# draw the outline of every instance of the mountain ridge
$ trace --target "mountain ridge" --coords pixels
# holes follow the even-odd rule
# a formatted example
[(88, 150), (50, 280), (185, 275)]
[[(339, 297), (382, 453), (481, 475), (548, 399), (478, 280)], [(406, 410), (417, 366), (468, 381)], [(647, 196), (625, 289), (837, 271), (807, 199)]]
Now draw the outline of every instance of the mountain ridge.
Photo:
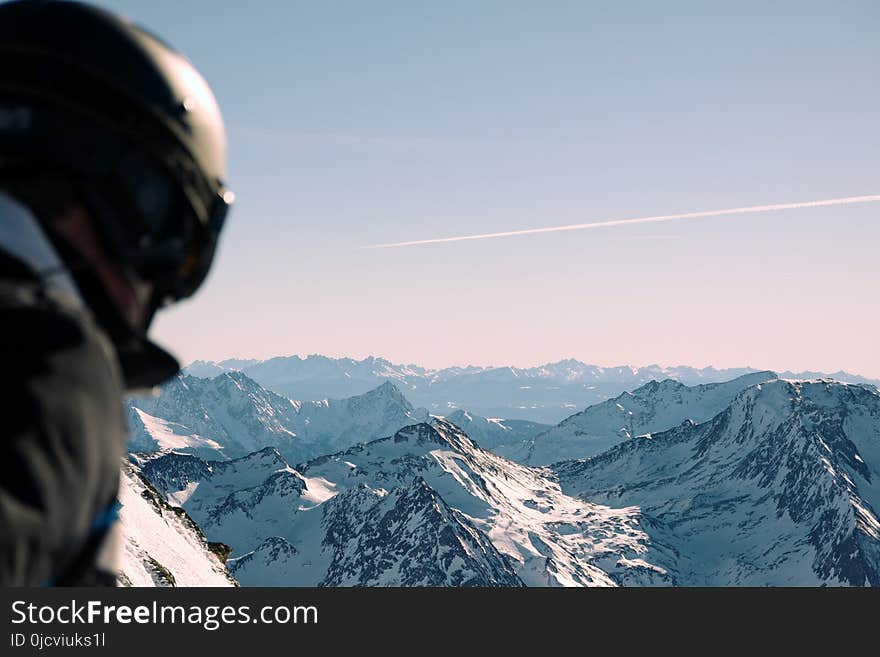
[[(390, 436), (354, 446), (291, 468), (272, 447), (234, 461), (206, 462), (196, 456), (171, 453), (151, 456), (143, 469), (157, 488), (197, 519), (208, 537), (234, 546), (230, 569), (245, 585), (317, 585), (321, 583), (433, 585), (448, 584), (571, 586), (612, 586), (624, 583), (656, 584), (669, 581), (663, 566), (652, 561), (663, 549), (652, 545), (640, 528), (638, 510), (609, 508), (565, 496), (546, 473), (515, 464), (480, 448), (456, 426), (438, 418), (406, 427)], [(359, 530), (344, 532), (345, 540), (328, 537), (328, 517), (364, 530), (370, 537), (367, 548), (356, 539)], [(458, 554), (439, 572), (422, 563), (409, 569), (398, 557), (417, 554), (430, 561), (440, 555)], [(374, 561), (392, 564), (378, 580), (371, 572)], [(280, 474), (297, 485), (266, 486)], [(345, 514), (336, 515), (343, 502)], [(465, 560), (457, 545), (470, 556)], [(376, 537), (387, 536), (387, 545)], [(390, 513), (394, 523), (383, 520)]]
[(726, 409), (704, 424), (687, 421), (665, 432), (633, 438), (591, 458), (561, 462), (551, 466), (565, 492), (598, 503), (639, 506), (648, 521), (644, 526), (650, 537), (672, 547), (679, 557), (669, 567), (678, 579), (700, 585), (833, 585), (880, 586), (880, 523), (876, 511), (880, 506), (880, 393), (872, 386), (825, 381), (797, 382), (778, 379), (744, 389)]
[[(173, 451), (136, 456), (144, 474), (169, 504), (186, 509), (209, 538), (234, 547), (228, 569), (246, 585), (490, 586), (741, 585), (880, 585), (880, 391), (870, 384), (847, 384), (829, 380), (791, 381), (765, 370), (726, 382), (686, 386), (674, 380), (654, 381), (572, 415), (553, 429), (584, 429), (574, 443), (557, 442), (586, 456), (533, 466), (519, 464), (484, 448), (449, 418), (434, 417), (404, 426), (381, 438), (366, 440), (303, 461), (293, 467), (275, 444), (234, 459), (211, 460)], [(390, 400), (398, 406), (405, 397), (395, 384), (386, 382), (353, 404)], [(462, 424), (500, 428), (500, 424), (461, 410), (450, 414)], [(619, 443), (597, 454), (591, 442), (606, 440)], [(248, 380), (242, 373), (231, 378), (244, 386)]]
[(266, 389), (242, 372), (222, 372), (210, 380), (181, 374), (162, 386), (157, 397), (130, 399), (128, 411), (132, 433), (129, 451), (177, 450), (198, 454), (209, 460), (242, 456), (268, 446), (276, 447), (294, 463), (365, 440), (386, 435), (405, 425), (428, 419), (427, 411), (415, 408), (391, 382), (386, 381), (376, 388), (343, 400), (302, 401), (289, 399)]
[(566, 418), (557, 425), (518, 444), (505, 445), (497, 448), (499, 453), (513, 460), (530, 465), (546, 465), (567, 459), (588, 457), (597, 454), (637, 435), (659, 431), (675, 426), (688, 419), (700, 422), (708, 420), (720, 412), (743, 390), (753, 385), (778, 378), (774, 372), (766, 371), (742, 375), (730, 381), (687, 386), (674, 380), (651, 381), (631, 392), (626, 391), (614, 398), (591, 406)]
[[(192, 374), (206, 375), (230, 369), (240, 369), (269, 389), (292, 398), (303, 399), (342, 398), (365, 392), (386, 380), (394, 381), (409, 400), (436, 415), (446, 415), (460, 408), (489, 418), (498, 417), (556, 424), (576, 410), (600, 402), (641, 386), (651, 380), (671, 378), (687, 385), (725, 381), (746, 374), (762, 371), (751, 367), (725, 368), (649, 365), (642, 367), (620, 366), (608, 367), (592, 365), (571, 358), (534, 367), (488, 366), (460, 366), (432, 369), (410, 364), (397, 364), (383, 358), (369, 357), (359, 360), (348, 358), (333, 358), (314, 354), (304, 358), (297, 356), (280, 356), (264, 360), (194, 361), (186, 370)], [(838, 371), (833, 378), (847, 382), (880, 385), (880, 381)], [(782, 378), (817, 378), (815, 372), (780, 372)]]

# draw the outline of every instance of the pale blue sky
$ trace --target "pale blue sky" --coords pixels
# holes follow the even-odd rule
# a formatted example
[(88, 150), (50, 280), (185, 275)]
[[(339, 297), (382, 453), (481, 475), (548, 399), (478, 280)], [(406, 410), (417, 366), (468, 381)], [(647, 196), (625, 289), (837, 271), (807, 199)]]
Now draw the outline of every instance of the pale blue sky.
[(358, 250), (365, 244), (722, 208), (880, 193), (880, 5), (875, 2), (557, 2), (553, 1), (315, 2), (103, 1), (145, 25), (187, 53), (213, 86), (226, 116), (230, 138), (230, 184), (239, 197), (212, 276), (198, 297), (161, 316), (154, 334), (186, 359), (289, 354), (376, 355), (434, 366), (465, 363), (529, 365), (570, 356), (602, 364), (677, 364), (837, 370), (880, 376), (877, 246), (880, 242), (880, 203), (376, 251)]

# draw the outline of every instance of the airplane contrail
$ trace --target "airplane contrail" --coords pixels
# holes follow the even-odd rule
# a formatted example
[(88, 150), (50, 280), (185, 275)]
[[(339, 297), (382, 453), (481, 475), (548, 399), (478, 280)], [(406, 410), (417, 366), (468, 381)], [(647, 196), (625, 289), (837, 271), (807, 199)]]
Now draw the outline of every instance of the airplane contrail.
[(607, 227), (663, 222), (686, 219), (691, 219), (808, 208), (875, 202), (880, 201), (880, 195), (865, 195), (812, 201), (762, 205), (716, 210), (609, 220), (549, 227), (542, 227), (509, 231), (427, 239), (368, 245), (360, 248), (369, 249), (383, 249), (474, 240), (490, 239), (535, 234), (592, 229)]

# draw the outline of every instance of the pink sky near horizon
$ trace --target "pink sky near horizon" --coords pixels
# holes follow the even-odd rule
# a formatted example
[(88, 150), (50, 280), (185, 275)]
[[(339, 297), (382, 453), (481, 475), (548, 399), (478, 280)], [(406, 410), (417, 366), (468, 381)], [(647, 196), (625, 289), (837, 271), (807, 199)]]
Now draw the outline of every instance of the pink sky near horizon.
[[(651, 227), (628, 228), (567, 238), (553, 235), (370, 253), (332, 245), (303, 256), (288, 278), (266, 270), (261, 289), (250, 294), (245, 283), (227, 280), (221, 265), (199, 298), (162, 314), (154, 333), (178, 351), (185, 360), (308, 354), (361, 358), (371, 355), (436, 368), (459, 364), (532, 366), (569, 358), (603, 366), (659, 364), (834, 372), (839, 370), (880, 379), (880, 351), (873, 349), (880, 321), (880, 310), (869, 294), (877, 277), (872, 245), (880, 233), (870, 208), (862, 207), (843, 221), (829, 208), (729, 223), (725, 232), (709, 225)], [(844, 252), (829, 246), (834, 227), (863, 230), (864, 238)], [(531, 271), (535, 252), (553, 251), (558, 257)], [(299, 273), (298, 269), (323, 273), (318, 279)]]

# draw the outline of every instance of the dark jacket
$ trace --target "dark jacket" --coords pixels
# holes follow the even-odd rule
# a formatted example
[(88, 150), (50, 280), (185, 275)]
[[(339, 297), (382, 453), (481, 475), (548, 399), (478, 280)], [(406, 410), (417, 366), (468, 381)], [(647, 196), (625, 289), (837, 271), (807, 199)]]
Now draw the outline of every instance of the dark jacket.
[(124, 453), (126, 433), (123, 405), (124, 388), (120, 365), (109, 340), (77, 298), (45, 283), (26, 263), (0, 246), (0, 365), (4, 382), (0, 400), (0, 585), (112, 584), (112, 569), (102, 568), (98, 562), (118, 489), (120, 459)]

